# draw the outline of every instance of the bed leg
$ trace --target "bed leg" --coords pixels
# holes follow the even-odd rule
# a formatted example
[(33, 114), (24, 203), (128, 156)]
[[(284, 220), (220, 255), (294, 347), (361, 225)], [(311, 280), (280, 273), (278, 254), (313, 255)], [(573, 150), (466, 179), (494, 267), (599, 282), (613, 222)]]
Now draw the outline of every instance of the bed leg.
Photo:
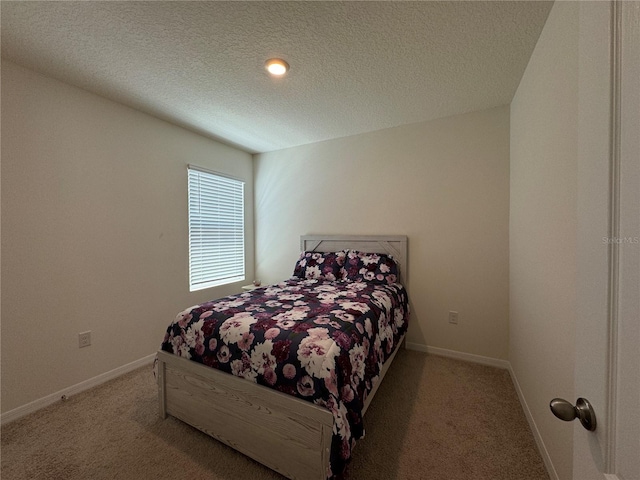
[(162, 419), (166, 419), (167, 415), (166, 408), (166, 377), (165, 373), (166, 365), (162, 360), (158, 360), (158, 370), (157, 368), (158, 376), (157, 380), (158, 382), (159, 410), (159, 414)]

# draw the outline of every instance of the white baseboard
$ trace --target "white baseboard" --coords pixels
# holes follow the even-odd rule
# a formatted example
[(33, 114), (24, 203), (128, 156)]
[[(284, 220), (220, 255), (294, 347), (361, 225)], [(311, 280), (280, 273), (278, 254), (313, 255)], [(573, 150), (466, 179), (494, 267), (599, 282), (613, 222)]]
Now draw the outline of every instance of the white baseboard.
[(532, 433), (540, 454), (547, 470), (547, 472), (552, 480), (559, 480), (558, 474), (553, 465), (551, 458), (540, 433), (536, 423), (530, 410), (518, 381), (510, 363), (508, 369), (513, 383)]
[(425, 352), (434, 355), (452, 358), (479, 364), (486, 365), (508, 370), (510, 367), (509, 361), (462, 352), (442, 348), (407, 342), (407, 349)]
[(152, 364), (157, 354), (154, 353), (145, 357), (102, 374), (34, 401), (27, 404), (4, 413), (0, 417), (0, 425), (13, 421), (50, 405), (60, 400), (63, 395), (69, 397), (118, 377), (145, 365)]

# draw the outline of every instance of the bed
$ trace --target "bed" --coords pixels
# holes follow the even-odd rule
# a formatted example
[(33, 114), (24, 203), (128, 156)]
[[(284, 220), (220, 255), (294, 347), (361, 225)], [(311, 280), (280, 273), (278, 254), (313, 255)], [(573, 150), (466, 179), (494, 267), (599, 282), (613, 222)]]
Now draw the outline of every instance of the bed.
[[(407, 238), (403, 236), (345, 236), (305, 235), (299, 240), (302, 253), (290, 280), (192, 307), (181, 312), (167, 330), (157, 361), (160, 416), (172, 415), (291, 479), (323, 479), (341, 476), (357, 440), (364, 435), (363, 417), (405, 336), (408, 320), (408, 299), (403, 284), (407, 277)], [(349, 281), (334, 277), (347, 276)]]

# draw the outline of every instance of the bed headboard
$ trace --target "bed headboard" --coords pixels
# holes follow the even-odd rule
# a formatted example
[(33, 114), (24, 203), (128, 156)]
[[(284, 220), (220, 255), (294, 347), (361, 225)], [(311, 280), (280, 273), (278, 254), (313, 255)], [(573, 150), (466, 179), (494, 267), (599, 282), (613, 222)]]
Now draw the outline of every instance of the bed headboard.
[(301, 251), (333, 252), (347, 249), (351, 249), (369, 253), (383, 253), (391, 255), (398, 263), (400, 270), (400, 283), (406, 284), (408, 277), (408, 236), (368, 236), (346, 235), (304, 235), (300, 237), (300, 243)]

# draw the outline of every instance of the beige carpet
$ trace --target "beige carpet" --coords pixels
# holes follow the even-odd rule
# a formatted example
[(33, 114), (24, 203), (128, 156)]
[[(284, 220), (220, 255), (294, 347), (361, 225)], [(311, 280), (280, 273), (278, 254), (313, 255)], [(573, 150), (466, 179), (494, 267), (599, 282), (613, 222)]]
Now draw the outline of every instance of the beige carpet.
[[(346, 475), (349, 480), (433, 479), (444, 480), (549, 480), (507, 371), (411, 351), (401, 350), (365, 417), (367, 435), (357, 445)], [(118, 479), (185, 479), (194, 480), (283, 479), (279, 475), (173, 418), (162, 421), (157, 414), (156, 386), (150, 367), (145, 367), (91, 390), (49, 407), (3, 427), (1, 433), (1, 476), (2, 480), (41, 479), (71, 480)]]

